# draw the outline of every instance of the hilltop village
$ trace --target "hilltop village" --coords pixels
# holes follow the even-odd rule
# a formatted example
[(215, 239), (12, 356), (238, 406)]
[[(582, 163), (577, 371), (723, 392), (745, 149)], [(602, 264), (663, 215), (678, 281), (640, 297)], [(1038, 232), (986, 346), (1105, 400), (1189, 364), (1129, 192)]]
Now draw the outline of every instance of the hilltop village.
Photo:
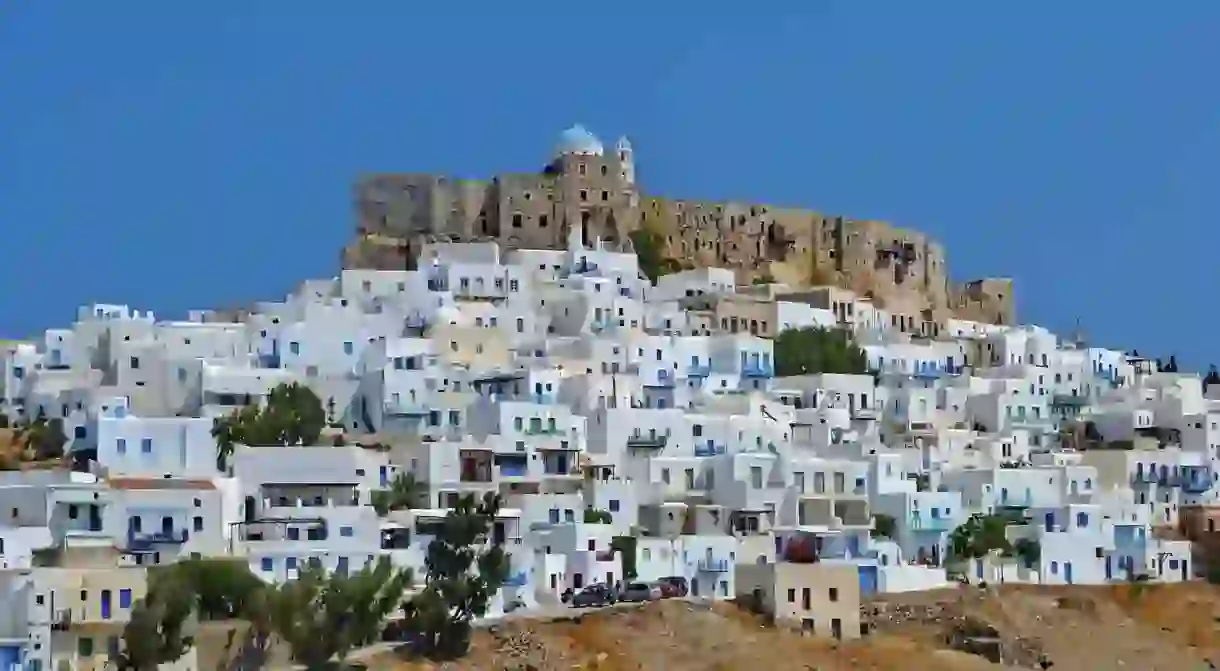
[[(859, 638), (862, 602), (879, 595), (951, 588), (965, 582), (1092, 585), (1196, 580), (1216, 533), (1220, 388), (1164, 363), (1012, 322), (1011, 284), (989, 280), (958, 291), (945, 278), (943, 253), (931, 243), (902, 237), (855, 270), (772, 211), (704, 210), (710, 221), (652, 251), (699, 267), (670, 266), (651, 280), (627, 242), (656, 202), (629, 190), (578, 189), (555, 200), (552, 173), (541, 173), (516, 196), (501, 196), (490, 220), (463, 205), (453, 235), (474, 238), (485, 223), (491, 240), (375, 243), (369, 222), (419, 222), (432, 236), (453, 209), (433, 196), (415, 199), (430, 211), (361, 212), (364, 240), (344, 252), (349, 265), (401, 264), (401, 268), (347, 268), (338, 277), (305, 281), (288, 297), (235, 313), (199, 310), (184, 321), (165, 321), (122, 304), (82, 306), (73, 324), (0, 349), (0, 410), (6, 447), (0, 476), (0, 585), (9, 606), (0, 622), (0, 668), (95, 669), (133, 645), (129, 630), (158, 570), (182, 562), (229, 558), (267, 585), (290, 585), (312, 570), (344, 577), (380, 563), (412, 571), (399, 591), (426, 592), (435, 576), (433, 540), (451, 533), (454, 509), (496, 493), (485, 530), (470, 537), (504, 554), (480, 620), (596, 604), (629, 594), (742, 601), (819, 637)], [(580, 132), (566, 134), (554, 164), (581, 176), (629, 178), (625, 141), (611, 154)], [(488, 191), (449, 184), (457, 202), (484, 203)], [(724, 226), (759, 239), (749, 260)], [(174, 668), (194, 668), (195, 647), (185, 643)], [(857, 241), (841, 222), (831, 227), (851, 250)], [(775, 240), (790, 251), (760, 262)], [(376, 257), (377, 244), (407, 258)]]

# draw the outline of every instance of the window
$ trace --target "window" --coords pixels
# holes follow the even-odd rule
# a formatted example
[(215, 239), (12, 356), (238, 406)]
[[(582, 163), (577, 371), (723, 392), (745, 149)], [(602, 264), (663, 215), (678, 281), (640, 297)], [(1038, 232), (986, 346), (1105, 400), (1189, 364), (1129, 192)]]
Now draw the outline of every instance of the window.
[(116, 450), (118, 454), (126, 454), (126, 440), (122, 438), (116, 439)]
[(353, 342), (348, 341), (343, 342), (343, 348), (344, 354), (349, 355), (353, 354), (354, 348)]
[(299, 342), (293, 341), (289, 343), (289, 349), (291, 354), (295, 355), (299, 355), (300, 351), (300, 346)]
[(132, 356), (130, 359), (130, 369), (140, 369), (140, 362), (139, 357)]
[(340, 537), (352, 537), (354, 532), (352, 527), (348, 526), (340, 526)]
[(796, 599), (796, 591), (793, 587), (787, 590), (787, 599), (789, 603), (795, 603)]
[(596, 551), (596, 543), (595, 539), (589, 539), (587, 542), (587, 549), (590, 551)]
[(261, 561), (261, 570), (264, 572), (273, 572), (273, 559), (268, 557), (264, 557)]
[(142, 438), (141, 441), (141, 449), (142, 453), (149, 454), (152, 452), (152, 438)]
[(94, 653), (94, 643), (92, 638), (86, 637), (81, 637), (78, 641), (78, 655), (81, 657), (91, 657)]
[(838, 602), (838, 588), (829, 588), (829, 598), (828, 596), (830, 602)]
[(609, 512), (618, 512), (620, 508), (619, 500), (613, 499), (609, 501)]
[(287, 557), (285, 564), (287, 570), (295, 570), (297, 567), (297, 558), (293, 557)]
[(132, 590), (125, 588), (119, 590), (119, 606), (122, 608), (131, 608), (132, 604)]
[(200, 516), (194, 516), (192, 527), (194, 532), (203, 532), (203, 518)]

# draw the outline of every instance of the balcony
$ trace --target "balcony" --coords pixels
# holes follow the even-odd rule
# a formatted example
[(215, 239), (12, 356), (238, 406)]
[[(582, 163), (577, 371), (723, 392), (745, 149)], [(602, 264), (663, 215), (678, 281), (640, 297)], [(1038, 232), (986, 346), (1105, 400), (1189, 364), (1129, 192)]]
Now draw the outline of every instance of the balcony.
[(763, 363), (755, 361), (743, 363), (741, 375), (748, 378), (769, 378), (774, 376), (774, 371), (772, 367), (769, 363)]
[(864, 420), (874, 420), (878, 419), (879, 413), (875, 408), (862, 407), (854, 410), (851, 414), (853, 419)]
[(657, 371), (657, 378), (655, 383), (651, 382), (645, 384), (644, 386), (651, 387), (672, 388), (676, 385), (676, 381), (672, 371), (662, 369)]
[(709, 376), (711, 372), (710, 365), (696, 364), (691, 364), (686, 371), (686, 376), (689, 378), (705, 378)]
[(51, 626), (51, 631), (66, 631), (70, 629), (72, 625), (72, 610), (64, 608), (55, 610), (52, 617)]
[(909, 519), (909, 528), (914, 531), (947, 531), (952, 530), (955, 526), (953, 520), (947, 517), (934, 517), (924, 516), (918, 513), (913, 513)]
[(550, 436), (562, 435), (565, 430), (557, 426), (538, 426), (532, 425), (523, 432), (527, 435)]
[(149, 551), (156, 545), (170, 545), (186, 543), (190, 536), (186, 529), (170, 529), (153, 532), (141, 532), (129, 529), (127, 541), (129, 550), (136, 551)]
[(383, 406), (383, 414), (391, 416), (420, 416), (429, 414), (431, 409), (425, 405), (417, 402), (386, 401)]
[(490, 483), (494, 482), (492, 470), (489, 466), (480, 468), (463, 468), (459, 477), (459, 481), (463, 483)]
[(667, 444), (669, 435), (665, 434), (648, 433), (648, 434), (635, 433), (627, 438), (626, 443), (628, 448), (633, 449), (663, 449)]
[(510, 575), (503, 581), (503, 586), (520, 587), (525, 586), (528, 581), (528, 575), (524, 570)]
[(1176, 469), (1172, 468), (1158, 473), (1157, 484), (1164, 487), (1181, 487), (1184, 478)]
[(1159, 480), (1159, 472), (1154, 468), (1145, 470), (1143, 467), (1137, 467), (1132, 479), (1133, 483), (1141, 484), (1156, 484)]
[(707, 457), (719, 455), (727, 453), (727, 446), (723, 445), (716, 445), (713, 441), (709, 441), (703, 445), (696, 445), (694, 451), (696, 457)]
[(1006, 490), (1002, 490), (1000, 499), (995, 505), (1002, 508), (1028, 508), (1032, 506), (1032, 496), (1029, 492), (1019, 495), (1009, 496)]
[(730, 571), (731, 565), (727, 559), (711, 559), (705, 558), (698, 560), (697, 567), (700, 572), (713, 573), (726, 573)]
[(1181, 487), (1184, 493), (1191, 494), (1200, 494), (1211, 489), (1213, 483), (1209, 468), (1204, 466), (1187, 466), (1182, 469)]
[(1051, 405), (1057, 408), (1075, 410), (1079, 410), (1089, 403), (1086, 398), (1082, 396), (1065, 394), (1056, 394), (1052, 396)]

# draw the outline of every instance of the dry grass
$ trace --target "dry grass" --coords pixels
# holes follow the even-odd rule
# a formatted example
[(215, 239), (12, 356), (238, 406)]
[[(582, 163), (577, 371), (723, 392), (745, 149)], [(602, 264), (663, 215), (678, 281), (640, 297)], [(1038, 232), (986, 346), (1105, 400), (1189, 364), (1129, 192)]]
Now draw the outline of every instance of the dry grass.
[[(767, 625), (763, 620), (726, 603), (709, 606), (669, 601), (639, 609), (586, 614), (577, 621), (545, 623), (516, 622), (504, 625), (496, 632), (478, 632), (471, 655), (444, 668), (459, 670), (525, 669), (527, 662), (540, 671), (595, 669), (602, 671), (728, 671), (732, 670), (801, 671), (895, 670), (912, 671), (978, 671), (1001, 668), (977, 656), (944, 649), (944, 623), (898, 625), (857, 642), (835, 643)], [(1220, 634), (1214, 616), (1220, 612), (1220, 589), (1194, 583), (1186, 585), (1129, 587), (1063, 588), (1008, 587), (993, 592), (951, 591), (887, 599), (892, 602), (941, 603), (947, 617), (970, 616), (988, 621), (1005, 635), (1033, 639), (1047, 652), (1057, 671), (1194, 671), (1220, 650)], [(370, 669), (436, 669), (426, 662), (405, 662), (390, 653), (370, 659)], [(515, 648), (507, 641), (528, 642)]]

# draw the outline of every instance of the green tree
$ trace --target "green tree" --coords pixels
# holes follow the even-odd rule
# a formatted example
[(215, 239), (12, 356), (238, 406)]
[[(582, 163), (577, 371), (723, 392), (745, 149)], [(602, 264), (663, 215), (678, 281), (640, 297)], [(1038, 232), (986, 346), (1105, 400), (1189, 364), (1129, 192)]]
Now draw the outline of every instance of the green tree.
[(959, 559), (981, 558), (993, 551), (997, 550), (1006, 555), (1011, 554), (1012, 548), (1006, 537), (1007, 520), (999, 516), (979, 514), (973, 514), (950, 534), (950, 550), (953, 556)]
[(118, 668), (127, 671), (155, 671), (159, 665), (172, 662), (180, 658), (193, 646), (196, 626), (193, 595), (189, 586), (176, 572), (166, 572), (149, 574), (149, 588), (145, 598), (137, 601), (123, 630), (121, 650), (112, 660)]
[(385, 621), (401, 602), (405, 589), (410, 585), (411, 572), (394, 570), (388, 558), (382, 557), (377, 563), (351, 575), (327, 574), (319, 567), (306, 568), (297, 579), (283, 584), (268, 597), (270, 622), (274, 631), (292, 649), (293, 660), (311, 670), (326, 668), (334, 657), (341, 661), (353, 649), (371, 643), (379, 637)]
[(1035, 539), (1025, 538), (1020, 538), (1013, 545), (1013, 551), (1016, 556), (1020, 558), (1027, 567), (1032, 567), (1040, 561), (1041, 553), (1041, 547), (1039, 542)]
[(413, 473), (400, 473), (390, 482), (390, 486), (386, 489), (372, 491), (371, 503), (379, 515), (384, 516), (390, 511), (407, 509), (419, 505), (427, 494), (427, 489), (425, 485), (417, 480)]
[(895, 539), (895, 534), (896, 524), (895, 520), (892, 516), (884, 514), (875, 514), (874, 517), (875, 522), (874, 527), (871, 531), (872, 538), (880, 538)]
[(583, 517), (583, 522), (587, 524), (613, 524), (613, 517), (611, 513), (607, 511), (589, 507), (584, 510)]
[(271, 390), (265, 404), (245, 406), (226, 417), (217, 418), (211, 432), (217, 443), (217, 469), (223, 471), (227, 469), (229, 461), (237, 444), (262, 446), (315, 445), (326, 422), (326, 413), (318, 396), (306, 386), (294, 382), (279, 385)]
[(245, 560), (224, 558), (190, 559), (167, 566), (163, 570), (176, 572), (181, 582), (194, 596), (199, 619), (204, 621), (237, 619), (256, 620), (260, 614), (258, 608), (265, 583), (251, 572)]
[(658, 277), (680, 271), (683, 267), (680, 261), (667, 257), (663, 254), (664, 237), (659, 233), (646, 227), (642, 227), (628, 234), (636, 254), (639, 268), (650, 281), (655, 282)]
[(508, 558), (502, 547), (489, 532), (501, 505), (499, 496), (488, 493), (478, 502), (473, 495), (462, 496), (445, 518), (437, 537), (429, 544), (425, 560), (427, 569), (424, 589), (404, 605), (407, 628), (420, 634), (423, 651), (434, 657), (455, 658), (465, 654), (469, 648), (472, 621), (486, 613), (491, 599), (505, 582), (509, 567)]
[(612, 552), (619, 552), (623, 575), (629, 580), (637, 578), (636, 562), (637, 540), (634, 536), (614, 536), (611, 541), (610, 548)]
[(59, 418), (47, 419), (44, 414), (40, 411), (39, 415), (27, 425), (17, 429), (17, 437), (25, 443), (27, 453), (29, 458), (39, 461), (62, 458), (68, 439), (63, 428), (63, 420)]
[(856, 344), (844, 329), (799, 328), (782, 331), (774, 340), (774, 354), (777, 376), (789, 376), (824, 373), (841, 374), (863, 374), (869, 372), (865, 353)]

